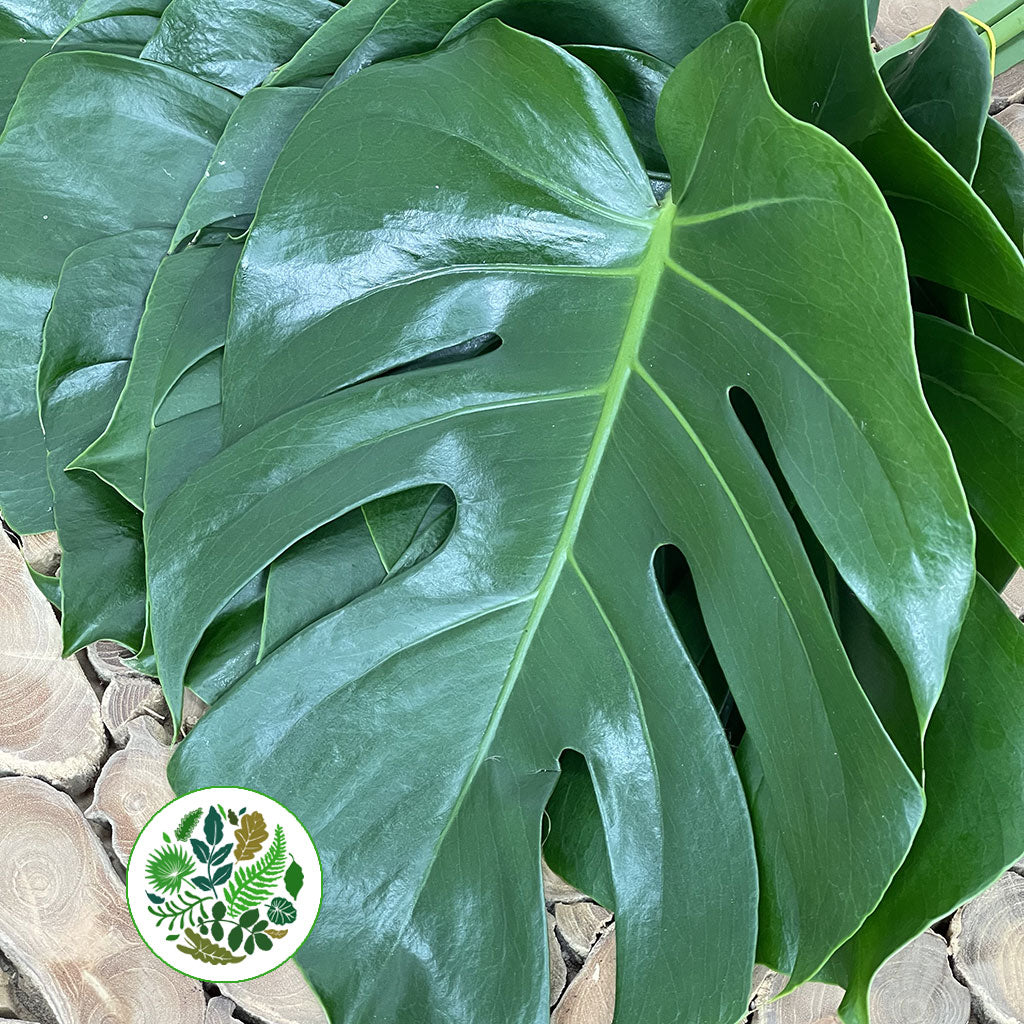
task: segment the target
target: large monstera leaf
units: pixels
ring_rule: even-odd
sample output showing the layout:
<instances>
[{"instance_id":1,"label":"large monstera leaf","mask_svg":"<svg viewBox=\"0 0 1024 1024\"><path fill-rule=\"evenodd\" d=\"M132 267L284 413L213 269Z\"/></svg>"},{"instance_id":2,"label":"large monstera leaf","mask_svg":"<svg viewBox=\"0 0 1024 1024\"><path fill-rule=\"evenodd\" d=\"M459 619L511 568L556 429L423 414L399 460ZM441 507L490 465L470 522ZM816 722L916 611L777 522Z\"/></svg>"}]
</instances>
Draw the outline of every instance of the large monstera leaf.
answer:
<instances>
[{"instance_id":1,"label":"large monstera leaf","mask_svg":"<svg viewBox=\"0 0 1024 1024\"><path fill-rule=\"evenodd\" d=\"M236 275L222 378L223 430L234 440L153 512L147 554L154 637L163 683L177 714L184 674L200 636L226 603L295 542L372 498L420 485L444 484L456 494L456 525L439 553L287 639L230 689L177 752L170 771L176 788L242 783L282 797L313 831L324 860L326 891L321 920L299 957L337 1021L547 1020L540 822L564 749L582 753L594 783L619 921L618 1011L623 1020L734 1022L745 1010L758 916L757 859L777 890L794 975L809 976L873 909L909 847L923 811L922 793L858 686L792 518L729 398L738 387L756 402L781 471L817 537L898 653L923 717L935 702L973 583L972 530L948 451L924 404L914 362L903 253L883 200L861 167L824 133L791 119L768 96L753 32L731 25L685 59L664 88L657 128L673 179L672 198L657 204L615 101L593 72L562 50L490 20L436 53L368 68L325 96L299 124L270 175ZM678 547L691 568L705 623L757 755L763 799L748 807L724 732L657 585L652 559L666 545ZM385 371L491 331L502 347L471 360L381 377Z\"/></svg>"}]
</instances>

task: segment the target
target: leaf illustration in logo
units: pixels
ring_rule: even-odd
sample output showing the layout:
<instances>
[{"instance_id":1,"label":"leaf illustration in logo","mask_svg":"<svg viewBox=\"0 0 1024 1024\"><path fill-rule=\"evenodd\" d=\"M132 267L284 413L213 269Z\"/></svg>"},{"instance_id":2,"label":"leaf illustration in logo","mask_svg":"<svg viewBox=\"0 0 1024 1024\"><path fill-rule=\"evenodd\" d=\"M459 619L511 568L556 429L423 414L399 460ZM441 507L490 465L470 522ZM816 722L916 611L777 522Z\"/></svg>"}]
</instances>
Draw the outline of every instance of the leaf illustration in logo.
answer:
<instances>
[{"instance_id":1,"label":"leaf illustration in logo","mask_svg":"<svg viewBox=\"0 0 1024 1024\"><path fill-rule=\"evenodd\" d=\"M288 933L288 929L275 929L267 928L265 933L275 939L280 939L286 937Z\"/></svg>"},{"instance_id":2,"label":"leaf illustration in logo","mask_svg":"<svg viewBox=\"0 0 1024 1024\"><path fill-rule=\"evenodd\" d=\"M210 859L211 853L209 846L200 840L194 838L190 840L193 851L198 861L202 863L208 863Z\"/></svg>"},{"instance_id":3,"label":"leaf illustration in logo","mask_svg":"<svg viewBox=\"0 0 1024 1024\"><path fill-rule=\"evenodd\" d=\"M227 815L229 823L233 826L238 824L238 818L236 814L233 810L229 809Z\"/></svg>"},{"instance_id":4,"label":"leaf illustration in logo","mask_svg":"<svg viewBox=\"0 0 1024 1024\"><path fill-rule=\"evenodd\" d=\"M227 863L220 867L212 876L212 882L214 886L221 885L229 879L234 867L234 863Z\"/></svg>"},{"instance_id":5,"label":"leaf illustration in logo","mask_svg":"<svg viewBox=\"0 0 1024 1024\"><path fill-rule=\"evenodd\" d=\"M256 907L269 898L285 870L286 855L284 831L280 825L275 828L275 836L266 853L252 864L239 867L225 890L225 900L228 906L229 916L234 917L241 911Z\"/></svg>"},{"instance_id":6,"label":"leaf illustration in logo","mask_svg":"<svg viewBox=\"0 0 1024 1024\"><path fill-rule=\"evenodd\" d=\"M184 850L177 846L168 845L155 851L151 854L146 867L146 877L150 885L160 892L177 893L187 875L195 869L196 863Z\"/></svg>"},{"instance_id":7,"label":"leaf illustration in logo","mask_svg":"<svg viewBox=\"0 0 1024 1024\"><path fill-rule=\"evenodd\" d=\"M302 867L293 859L292 863L287 870L284 877L284 884L287 891L293 900L296 898L304 883L304 876Z\"/></svg>"},{"instance_id":8,"label":"leaf illustration in logo","mask_svg":"<svg viewBox=\"0 0 1024 1024\"><path fill-rule=\"evenodd\" d=\"M279 925L290 924L295 921L297 915L295 907L290 901L280 897L275 897L270 903L267 910L267 917L274 923Z\"/></svg>"},{"instance_id":9,"label":"leaf illustration in logo","mask_svg":"<svg viewBox=\"0 0 1024 1024\"><path fill-rule=\"evenodd\" d=\"M273 944L271 938L264 932L259 933L255 933L252 937L257 947L264 951L269 951L272 947Z\"/></svg>"},{"instance_id":10,"label":"leaf illustration in logo","mask_svg":"<svg viewBox=\"0 0 1024 1024\"><path fill-rule=\"evenodd\" d=\"M200 935L191 928L186 928L184 932L191 946L179 945L175 948L201 962L217 965L242 962L244 956L236 956L228 949L218 946L215 942Z\"/></svg>"},{"instance_id":11,"label":"leaf illustration in logo","mask_svg":"<svg viewBox=\"0 0 1024 1024\"><path fill-rule=\"evenodd\" d=\"M202 808L196 808L184 816L175 830L175 837L179 840L184 842L191 836L202 815Z\"/></svg>"},{"instance_id":12,"label":"leaf illustration in logo","mask_svg":"<svg viewBox=\"0 0 1024 1024\"><path fill-rule=\"evenodd\" d=\"M228 936L228 943L232 952L238 949L242 942L243 936L243 930L240 925L236 925L231 931Z\"/></svg>"},{"instance_id":13,"label":"leaf illustration in logo","mask_svg":"<svg viewBox=\"0 0 1024 1024\"><path fill-rule=\"evenodd\" d=\"M207 842L211 848L217 846L223 838L223 819L216 809L211 806L204 821L204 831Z\"/></svg>"},{"instance_id":14,"label":"leaf illustration in logo","mask_svg":"<svg viewBox=\"0 0 1024 1024\"><path fill-rule=\"evenodd\" d=\"M240 861L252 860L269 837L265 821L262 815L257 811L242 815L240 827L234 833L237 843L235 851L235 860Z\"/></svg>"},{"instance_id":15,"label":"leaf illustration in logo","mask_svg":"<svg viewBox=\"0 0 1024 1024\"><path fill-rule=\"evenodd\" d=\"M213 866L215 866L223 862L231 851L233 843L229 842L218 848L211 856L209 863Z\"/></svg>"}]
</instances>

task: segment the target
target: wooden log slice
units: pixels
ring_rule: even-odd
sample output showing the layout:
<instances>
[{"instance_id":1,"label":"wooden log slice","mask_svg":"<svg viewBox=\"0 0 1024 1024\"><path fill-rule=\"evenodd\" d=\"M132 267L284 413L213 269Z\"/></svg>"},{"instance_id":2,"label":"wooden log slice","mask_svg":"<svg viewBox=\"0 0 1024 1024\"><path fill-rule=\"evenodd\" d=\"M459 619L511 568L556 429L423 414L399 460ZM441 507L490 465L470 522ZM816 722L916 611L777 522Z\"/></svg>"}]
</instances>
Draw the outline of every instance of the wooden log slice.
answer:
<instances>
[{"instance_id":1,"label":"wooden log slice","mask_svg":"<svg viewBox=\"0 0 1024 1024\"><path fill-rule=\"evenodd\" d=\"M615 998L615 927L612 923L598 941L581 969L567 988L556 1006L551 1018L551 1024L612 1024Z\"/></svg>"},{"instance_id":2,"label":"wooden log slice","mask_svg":"<svg viewBox=\"0 0 1024 1024\"><path fill-rule=\"evenodd\" d=\"M1024 612L1024 570L1019 568L1004 590L1002 596L1005 602L1019 618ZM1020 106L1021 125L1024 129L1024 105Z\"/></svg>"},{"instance_id":3,"label":"wooden log slice","mask_svg":"<svg viewBox=\"0 0 1024 1024\"><path fill-rule=\"evenodd\" d=\"M884 47L900 41L914 30L933 24L948 6L962 11L971 0L881 0L878 17L873 35L879 46Z\"/></svg>"},{"instance_id":4,"label":"wooden log slice","mask_svg":"<svg viewBox=\"0 0 1024 1024\"><path fill-rule=\"evenodd\" d=\"M927 931L894 955L880 969L873 982L870 993L870 1011L872 1024L968 1024L971 1010L970 992L954 978L950 967L946 940L932 931Z\"/></svg>"},{"instance_id":5,"label":"wooden log slice","mask_svg":"<svg viewBox=\"0 0 1024 1024\"><path fill-rule=\"evenodd\" d=\"M114 753L105 764L95 785L92 803L84 812L87 818L104 822L111 828L111 845L120 862L126 866L133 845L140 831L153 814L176 796L167 781L166 768L173 749L164 742L166 734L160 724L146 717L129 720L126 726L129 738L125 748Z\"/></svg>"},{"instance_id":6,"label":"wooden log slice","mask_svg":"<svg viewBox=\"0 0 1024 1024\"><path fill-rule=\"evenodd\" d=\"M0 915L0 946L19 972L42 995L63 1024L203 1024L206 1008L202 986L161 963L146 946L131 922L122 884L115 874L97 837L71 799L40 781L28 778L0 778L0 818L6 824L0 835Z\"/></svg>"},{"instance_id":7,"label":"wooden log slice","mask_svg":"<svg viewBox=\"0 0 1024 1024\"><path fill-rule=\"evenodd\" d=\"M235 1005L230 999L222 996L216 996L209 1000L206 1009L206 1014L204 1024L237 1024L237 1019L234 1015Z\"/></svg>"},{"instance_id":8,"label":"wooden log slice","mask_svg":"<svg viewBox=\"0 0 1024 1024\"><path fill-rule=\"evenodd\" d=\"M974 1016L988 1024L1020 1024L1024 1019L1024 877L1008 871L989 889L957 911L950 925L950 947L955 974L970 990Z\"/></svg>"},{"instance_id":9,"label":"wooden log slice","mask_svg":"<svg viewBox=\"0 0 1024 1024\"><path fill-rule=\"evenodd\" d=\"M567 966L555 930L555 916L549 912L546 915L548 938L549 960L550 996L549 1006L554 1007L564 991L567 979Z\"/></svg>"},{"instance_id":10,"label":"wooden log slice","mask_svg":"<svg viewBox=\"0 0 1024 1024\"><path fill-rule=\"evenodd\" d=\"M612 915L598 904L591 902L577 902L572 904L558 903L554 906L555 925L557 934L567 948L580 959L585 959L599 937L612 921Z\"/></svg>"},{"instance_id":11,"label":"wooden log slice","mask_svg":"<svg viewBox=\"0 0 1024 1024\"><path fill-rule=\"evenodd\" d=\"M292 959L266 975L243 983L219 985L222 992L234 1000L245 1013L263 1024L329 1024L326 1012L313 992L305 977Z\"/></svg>"},{"instance_id":12,"label":"wooden log slice","mask_svg":"<svg viewBox=\"0 0 1024 1024\"><path fill-rule=\"evenodd\" d=\"M42 534L26 535L20 538L23 558L36 572L51 576L56 575L61 559L61 551L56 531L50 531Z\"/></svg>"},{"instance_id":13,"label":"wooden log slice","mask_svg":"<svg viewBox=\"0 0 1024 1024\"><path fill-rule=\"evenodd\" d=\"M6 535L0 536L0 709L0 775L24 775L38 777L71 794L81 793L94 782L107 747L97 698L79 663L73 659L61 659L60 629L49 603L34 585L18 547Z\"/></svg>"},{"instance_id":14,"label":"wooden log slice","mask_svg":"<svg viewBox=\"0 0 1024 1024\"><path fill-rule=\"evenodd\" d=\"M170 716L159 684L150 678L132 673L126 672L112 677L103 693L101 708L103 720L116 746L123 746L129 739L128 724L142 715L160 724L168 742L170 738Z\"/></svg>"},{"instance_id":15,"label":"wooden log slice","mask_svg":"<svg viewBox=\"0 0 1024 1024\"><path fill-rule=\"evenodd\" d=\"M751 1024L840 1024L837 1011L843 995L843 990L835 986L812 982L805 983L791 993L780 998L774 997L785 988L786 978L781 975L772 975L767 984L763 985L756 1000L756 1008L751 1018Z\"/></svg>"}]
</instances>

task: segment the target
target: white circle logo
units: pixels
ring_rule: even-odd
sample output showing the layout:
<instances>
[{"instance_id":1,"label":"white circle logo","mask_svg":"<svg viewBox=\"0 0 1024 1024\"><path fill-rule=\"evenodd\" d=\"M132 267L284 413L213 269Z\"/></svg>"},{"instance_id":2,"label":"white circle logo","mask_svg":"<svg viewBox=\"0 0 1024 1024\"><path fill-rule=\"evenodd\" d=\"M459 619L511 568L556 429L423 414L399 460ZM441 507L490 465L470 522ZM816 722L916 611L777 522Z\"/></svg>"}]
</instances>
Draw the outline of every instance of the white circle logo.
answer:
<instances>
[{"instance_id":1,"label":"white circle logo","mask_svg":"<svg viewBox=\"0 0 1024 1024\"><path fill-rule=\"evenodd\" d=\"M167 804L145 825L133 847L127 870L127 899L134 923L151 950L167 965L184 974L207 982L240 982L274 970L293 955L311 931L319 912L322 892L321 863L307 830L286 808L262 794L247 789L222 787L194 791Z\"/></svg>"}]
</instances>

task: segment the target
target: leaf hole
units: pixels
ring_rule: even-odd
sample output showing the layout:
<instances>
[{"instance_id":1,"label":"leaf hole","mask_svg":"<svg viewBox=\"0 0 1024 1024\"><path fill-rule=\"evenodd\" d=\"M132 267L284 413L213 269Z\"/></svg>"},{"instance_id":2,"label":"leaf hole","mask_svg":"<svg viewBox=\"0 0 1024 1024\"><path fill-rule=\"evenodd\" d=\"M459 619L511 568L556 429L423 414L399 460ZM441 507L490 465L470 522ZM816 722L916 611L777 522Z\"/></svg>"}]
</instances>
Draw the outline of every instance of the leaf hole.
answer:
<instances>
[{"instance_id":1,"label":"leaf hole","mask_svg":"<svg viewBox=\"0 0 1024 1024\"><path fill-rule=\"evenodd\" d=\"M653 557L654 574L666 609L676 628L678 636L703 684L732 747L737 747L745 731L745 726L716 653L705 623L693 575L688 562L680 549L674 545L666 544L657 549Z\"/></svg>"}]
</instances>

